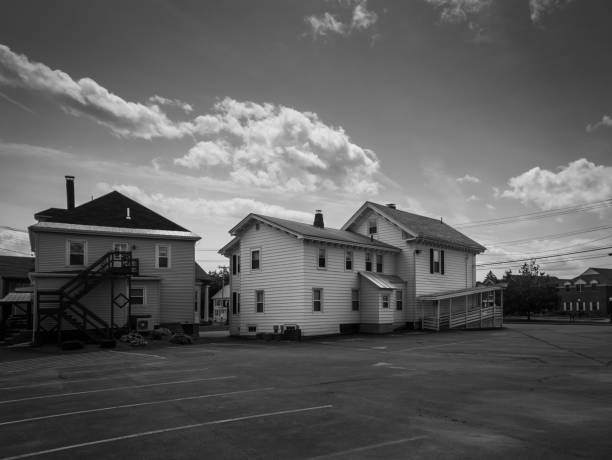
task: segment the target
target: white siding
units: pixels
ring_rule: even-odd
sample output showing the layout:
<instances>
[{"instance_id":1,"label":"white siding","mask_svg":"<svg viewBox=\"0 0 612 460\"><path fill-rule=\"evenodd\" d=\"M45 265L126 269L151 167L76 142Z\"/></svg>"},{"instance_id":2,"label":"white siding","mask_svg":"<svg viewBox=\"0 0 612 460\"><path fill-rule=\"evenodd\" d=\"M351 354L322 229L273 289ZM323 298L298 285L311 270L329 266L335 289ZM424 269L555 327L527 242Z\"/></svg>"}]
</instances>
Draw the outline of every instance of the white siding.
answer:
<instances>
[{"instance_id":1,"label":"white siding","mask_svg":"<svg viewBox=\"0 0 612 460\"><path fill-rule=\"evenodd\" d=\"M126 242L132 251L133 257L139 259L140 275L160 277L161 281L159 293L160 305L159 318L160 322L193 322L193 314L195 298L195 245L193 241L146 238L123 238L115 236L83 235L75 234L38 232L37 259L37 272L55 272L76 269L66 265L66 241L70 239L87 240L87 265L91 264L112 249L113 242ZM155 268L155 250L156 244L166 244L171 246L171 268Z\"/></svg>"}]
</instances>

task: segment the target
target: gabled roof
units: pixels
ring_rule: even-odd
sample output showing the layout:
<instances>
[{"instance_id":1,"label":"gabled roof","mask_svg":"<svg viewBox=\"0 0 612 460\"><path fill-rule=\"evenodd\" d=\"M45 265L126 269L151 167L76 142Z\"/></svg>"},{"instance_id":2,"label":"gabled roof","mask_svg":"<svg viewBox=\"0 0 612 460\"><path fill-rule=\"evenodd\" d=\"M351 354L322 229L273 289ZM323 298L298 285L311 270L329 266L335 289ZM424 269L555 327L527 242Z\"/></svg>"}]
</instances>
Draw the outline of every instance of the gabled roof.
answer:
<instances>
[{"instance_id":1,"label":"gabled roof","mask_svg":"<svg viewBox=\"0 0 612 460\"><path fill-rule=\"evenodd\" d=\"M0 256L0 277L7 278L28 279L28 273L34 271L34 258L28 257L4 256Z\"/></svg>"},{"instance_id":2,"label":"gabled roof","mask_svg":"<svg viewBox=\"0 0 612 460\"><path fill-rule=\"evenodd\" d=\"M400 252L399 248L376 240L372 240L366 236L349 231L330 228L321 228L308 224L272 217L255 214L251 213L245 218L240 223L230 230L230 234L235 236L250 224L253 219L259 221L286 232L298 238L331 243L362 247L395 252ZM223 248L228 248L228 244Z\"/></svg>"},{"instance_id":3,"label":"gabled roof","mask_svg":"<svg viewBox=\"0 0 612 460\"><path fill-rule=\"evenodd\" d=\"M366 210L370 209L389 220L414 238L426 241L444 243L469 249L479 252L483 252L486 248L470 238L440 220L400 210L387 206L371 202L365 202L363 206L343 225L342 230L346 230L350 229L352 225L356 223Z\"/></svg>"},{"instance_id":4,"label":"gabled roof","mask_svg":"<svg viewBox=\"0 0 612 460\"><path fill-rule=\"evenodd\" d=\"M595 280L602 284L612 284L612 268L602 268L590 267L584 272L580 275L576 277L572 280L575 284L579 279L586 280L585 282L589 282Z\"/></svg>"},{"instance_id":5,"label":"gabled roof","mask_svg":"<svg viewBox=\"0 0 612 460\"><path fill-rule=\"evenodd\" d=\"M188 230L184 228L115 190L107 194L72 209L64 209L52 208L36 213L34 217L39 221L72 224L96 226L173 231L187 232ZM130 219L126 219L128 207L130 211Z\"/></svg>"}]
</instances>

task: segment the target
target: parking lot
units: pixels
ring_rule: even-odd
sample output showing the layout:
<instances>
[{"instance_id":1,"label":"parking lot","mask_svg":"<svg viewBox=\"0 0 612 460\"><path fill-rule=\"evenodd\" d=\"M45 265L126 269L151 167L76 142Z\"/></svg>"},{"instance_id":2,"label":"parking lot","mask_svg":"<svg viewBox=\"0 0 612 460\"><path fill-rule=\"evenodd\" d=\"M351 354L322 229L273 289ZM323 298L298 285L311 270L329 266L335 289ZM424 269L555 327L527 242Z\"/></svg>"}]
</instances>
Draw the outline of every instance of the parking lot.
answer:
<instances>
[{"instance_id":1,"label":"parking lot","mask_svg":"<svg viewBox=\"0 0 612 460\"><path fill-rule=\"evenodd\" d=\"M610 428L612 410L612 326L511 324L496 330L425 333L418 332L380 336L348 336L287 342L221 339L217 342L184 346L151 346L137 349L97 350L86 353L50 354L23 351L3 352L0 364L0 458L139 458L146 459L211 458L215 459L410 458L609 458L612 447Z\"/></svg>"}]
</instances>

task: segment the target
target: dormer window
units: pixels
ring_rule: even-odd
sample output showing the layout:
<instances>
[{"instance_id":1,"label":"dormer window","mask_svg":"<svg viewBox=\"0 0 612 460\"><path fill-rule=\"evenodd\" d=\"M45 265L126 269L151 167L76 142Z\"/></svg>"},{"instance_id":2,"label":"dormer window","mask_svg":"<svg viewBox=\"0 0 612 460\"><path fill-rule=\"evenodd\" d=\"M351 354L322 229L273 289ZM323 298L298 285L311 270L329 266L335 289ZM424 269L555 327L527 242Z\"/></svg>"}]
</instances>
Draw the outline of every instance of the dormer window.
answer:
<instances>
[{"instance_id":1,"label":"dormer window","mask_svg":"<svg viewBox=\"0 0 612 460\"><path fill-rule=\"evenodd\" d=\"M580 283L581 284L576 284L576 292L583 292L584 284Z\"/></svg>"},{"instance_id":2,"label":"dormer window","mask_svg":"<svg viewBox=\"0 0 612 460\"><path fill-rule=\"evenodd\" d=\"M596 280L592 280L594 281L591 281L590 286L591 284L591 289L596 289L597 287L598 282Z\"/></svg>"}]
</instances>

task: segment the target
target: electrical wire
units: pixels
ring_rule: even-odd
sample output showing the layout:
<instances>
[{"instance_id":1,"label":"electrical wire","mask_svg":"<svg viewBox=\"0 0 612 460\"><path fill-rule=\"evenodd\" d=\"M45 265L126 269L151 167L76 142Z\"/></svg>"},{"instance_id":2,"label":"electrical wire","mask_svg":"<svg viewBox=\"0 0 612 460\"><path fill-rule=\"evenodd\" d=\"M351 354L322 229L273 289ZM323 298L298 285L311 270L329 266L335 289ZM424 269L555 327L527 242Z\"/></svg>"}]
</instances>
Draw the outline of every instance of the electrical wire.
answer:
<instances>
[{"instance_id":1,"label":"electrical wire","mask_svg":"<svg viewBox=\"0 0 612 460\"><path fill-rule=\"evenodd\" d=\"M499 265L511 263L529 261L535 259L541 259L557 257L568 255L578 254L597 251L600 250L607 250L612 249L612 246L608 246L606 247L602 247L570 252L562 254L558 254L539 257L531 257L519 259L509 260L503 261L491 262L476 264L476 267Z\"/></svg>"}]
</instances>

